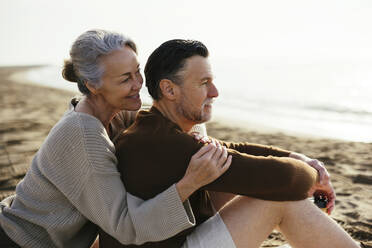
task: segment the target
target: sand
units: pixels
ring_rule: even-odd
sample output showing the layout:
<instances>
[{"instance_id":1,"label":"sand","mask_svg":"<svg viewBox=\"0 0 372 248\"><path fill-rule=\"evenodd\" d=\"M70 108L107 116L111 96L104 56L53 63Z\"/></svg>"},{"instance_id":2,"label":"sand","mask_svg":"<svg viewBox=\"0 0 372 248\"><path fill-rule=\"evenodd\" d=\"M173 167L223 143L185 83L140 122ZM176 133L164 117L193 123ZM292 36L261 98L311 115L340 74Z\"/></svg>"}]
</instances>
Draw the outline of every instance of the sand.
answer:
<instances>
[{"instance_id":1,"label":"sand","mask_svg":"<svg viewBox=\"0 0 372 248\"><path fill-rule=\"evenodd\" d=\"M237 126L233 123L225 123L221 122L209 122L207 126L209 135L223 140L234 141L246 141L255 143L268 144L303 153L309 156L323 161L331 174L331 179L337 193L336 208L331 217L335 220L356 240L361 241L368 247L372 247L372 143L349 142L340 140L322 139L288 135L281 133L271 133L266 130L258 131L253 131ZM16 82L8 77L16 72L21 72L31 67L1 67L0 72L0 200L13 193L16 185L24 176L33 157L52 127L67 109L69 99L76 93L33 85L18 76ZM261 247L275 247L285 243L284 238L278 233L274 232Z\"/></svg>"}]
</instances>

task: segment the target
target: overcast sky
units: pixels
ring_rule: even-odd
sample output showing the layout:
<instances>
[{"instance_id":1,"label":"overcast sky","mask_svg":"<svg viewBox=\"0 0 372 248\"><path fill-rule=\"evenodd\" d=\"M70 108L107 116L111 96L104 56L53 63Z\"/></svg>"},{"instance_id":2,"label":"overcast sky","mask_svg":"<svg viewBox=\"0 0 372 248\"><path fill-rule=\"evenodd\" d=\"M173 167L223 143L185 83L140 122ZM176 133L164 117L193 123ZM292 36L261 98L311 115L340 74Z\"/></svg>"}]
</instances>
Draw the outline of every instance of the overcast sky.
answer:
<instances>
[{"instance_id":1,"label":"overcast sky","mask_svg":"<svg viewBox=\"0 0 372 248\"><path fill-rule=\"evenodd\" d=\"M83 32L92 28L101 28L121 32L133 38L139 47L140 57L146 58L152 50L165 41L174 38L190 38L200 40L206 44L215 58L280 57L298 58L302 59L337 58L372 60L372 0L244 0L240 1L232 0L227 1L205 0L136 0L128 1L120 0L90 1L66 0L62 1L42 0L0 0L0 65L12 64L59 63L68 56L69 49L74 39Z\"/></svg>"}]
</instances>

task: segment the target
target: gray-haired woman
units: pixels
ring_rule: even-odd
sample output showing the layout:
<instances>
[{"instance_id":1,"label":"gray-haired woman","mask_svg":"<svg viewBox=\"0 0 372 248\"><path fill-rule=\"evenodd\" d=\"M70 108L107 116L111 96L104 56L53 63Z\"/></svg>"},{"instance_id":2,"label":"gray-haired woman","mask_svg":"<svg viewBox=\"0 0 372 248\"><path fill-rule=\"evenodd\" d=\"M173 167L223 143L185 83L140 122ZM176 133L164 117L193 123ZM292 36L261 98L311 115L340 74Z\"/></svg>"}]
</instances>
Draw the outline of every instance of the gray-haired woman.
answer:
<instances>
[{"instance_id":1,"label":"gray-haired woman","mask_svg":"<svg viewBox=\"0 0 372 248\"><path fill-rule=\"evenodd\" d=\"M140 71L134 42L117 33L100 30L91 30L78 37L70 50L71 60L66 61L63 71L64 78L77 83L80 91L85 95L80 101L72 99L70 108L53 128L34 158L25 178L17 185L16 194L3 200L0 205L0 247L88 247L96 240L98 226L124 244L140 244L145 242L162 240L170 237L194 224L192 212L187 199L195 190L219 177L229 166L229 159L224 167L215 166L219 158L212 156L217 150L213 145L204 146L191 160L186 174L180 181L152 199L144 201L126 192L116 168L115 148L112 142L116 133L130 125L136 110L142 106L139 94L143 81Z\"/></svg>"}]
</instances>

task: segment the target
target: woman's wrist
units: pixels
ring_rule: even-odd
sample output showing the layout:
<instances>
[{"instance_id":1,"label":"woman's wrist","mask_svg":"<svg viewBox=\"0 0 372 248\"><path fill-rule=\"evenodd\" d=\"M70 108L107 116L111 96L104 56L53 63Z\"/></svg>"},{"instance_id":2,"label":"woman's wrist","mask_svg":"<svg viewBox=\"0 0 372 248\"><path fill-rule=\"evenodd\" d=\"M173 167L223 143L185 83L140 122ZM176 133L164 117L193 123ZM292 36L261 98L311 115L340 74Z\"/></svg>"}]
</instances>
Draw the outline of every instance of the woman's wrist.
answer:
<instances>
[{"instance_id":1,"label":"woman's wrist","mask_svg":"<svg viewBox=\"0 0 372 248\"><path fill-rule=\"evenodd\" d=\"M190 195L196 191L197 189L195 186L186 179L184 178L183 178L177 183L176 184L176 188L180 197L182 202L186 201Z\"/></svg>"}]
</instances>

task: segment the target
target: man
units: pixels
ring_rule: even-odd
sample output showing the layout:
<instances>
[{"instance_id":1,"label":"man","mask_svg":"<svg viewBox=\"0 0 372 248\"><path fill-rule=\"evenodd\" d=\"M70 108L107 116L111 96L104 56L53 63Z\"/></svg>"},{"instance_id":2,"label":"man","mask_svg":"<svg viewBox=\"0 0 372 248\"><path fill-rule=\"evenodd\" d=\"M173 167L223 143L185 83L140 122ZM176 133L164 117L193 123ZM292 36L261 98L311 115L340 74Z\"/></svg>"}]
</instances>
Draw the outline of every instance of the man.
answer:
<instances>
[{"instance_id":1,"label":"man","mask_svg":"<svg viewBox=\"0 0 372 248\"><path fill-rule=\"evenodd\" d=\"M317 190L322 190L333 200L333 190L328 181L324 184L319 183L319 177L317 171L299 159L307 160L311 164L311 160L304 156L277 148L246 143L228 143L220 141L211 141L219 148L213 156L223 159L232 155L232 162L228 171L215 181L192 194L189 199L195 216L196 227L185 231L165 241L146 243L142 247L258 247L267 237L274 228L279 228L291 244L297 247L357 247L350 237L335 223L306 199ZM180 40L172 40L164 43L151 54L145 67L146 85L150 94L154 100L153 107L148 111L141 111L137 116L135 123L123 133L116 144L119 169L128 192L141 198L148 199L154 196L182 177L192 154L204 145L195 140L186 133L196 124L206 122L211 118L213 98L218 97L218 91L213 82L213 76L208 59L208 49L201 43L196 41ZM138 247L136 246L122 246L103 233L100 236L100 247ZM231 194L243 195L232 198Z\"/></svg>"}]
</instances>

